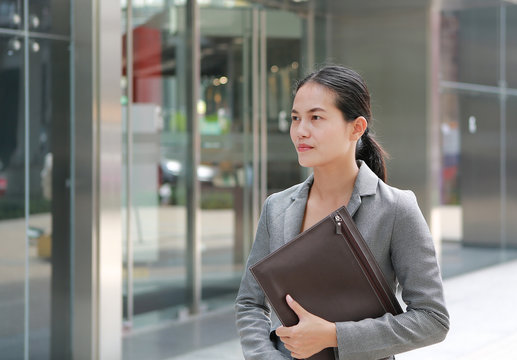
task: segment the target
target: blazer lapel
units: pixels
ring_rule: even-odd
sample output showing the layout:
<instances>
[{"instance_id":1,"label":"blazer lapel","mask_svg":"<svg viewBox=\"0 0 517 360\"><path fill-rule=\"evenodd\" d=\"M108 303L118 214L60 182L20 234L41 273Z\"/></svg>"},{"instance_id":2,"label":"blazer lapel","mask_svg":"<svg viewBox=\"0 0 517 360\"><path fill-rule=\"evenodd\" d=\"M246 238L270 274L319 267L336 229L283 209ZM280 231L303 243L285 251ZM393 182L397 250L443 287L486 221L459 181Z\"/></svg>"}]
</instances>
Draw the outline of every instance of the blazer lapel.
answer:
<instances>
[{"instance_id":1,"label":"blazer lapel","mask_svg":"<svg viewBox=\"0 0 517 360\"><path fill-rule=\"evenodd\" d=\"M300 233L304 216L307 201L310 188L313 182L313 175L311 174L302 185L291 197L291 204L286 210L284 216L284 244L291 240Z\"/></svg>"},{"instance_id":2,"label":"blazer lapel","mask_svg":"<svg viewBox=\"0 0 517 360\"><path fill-rule=\"evenodd\" d=\"M359 192L356 192L354 188L354 191L346 207L351 217L353 217L356 212L358 209L361 203L361 197L359 194Z\"/></svg>"}]
</instances>

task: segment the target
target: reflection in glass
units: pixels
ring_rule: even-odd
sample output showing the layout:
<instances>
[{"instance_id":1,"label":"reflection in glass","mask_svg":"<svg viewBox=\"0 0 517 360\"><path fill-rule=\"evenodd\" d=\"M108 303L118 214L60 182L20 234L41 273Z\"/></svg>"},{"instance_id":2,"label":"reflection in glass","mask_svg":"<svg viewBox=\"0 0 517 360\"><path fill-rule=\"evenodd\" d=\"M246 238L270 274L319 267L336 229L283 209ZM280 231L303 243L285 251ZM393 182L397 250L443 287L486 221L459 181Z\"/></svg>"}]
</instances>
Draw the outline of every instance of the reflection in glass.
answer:
<instances>
[{"instance_id":1,"label":"reflection in glass","mask_svg":"<svg viewBox=\"0 0 517 360\"><path fill-rule=\"evenodd\" d=\"M23 0L4 0L0 2L0 28L13 29L23 29Z\"/></svg>"},{"instance_id":2,"label":"reflection in glass","mask_svg":"<svg viewBox=\"0 0 517 360\"><path fill-rule=\"evenodd\" d=\"M496 95L471 94L451 91L441 98L446 100L442 106L445 119L449 118L450 121L442 123L442 133L444 164L442 175L445 184L451 180L458 179L458 194L444 187L442 195L449 195L441 199L449 201L449 207L442 207L443 273L445 277L453 276L498 263L504 259L517 258L517 250L507 249L501 241L501 217L505 215L501 212L500 129L500 98ZM451 134L458 123L459 134ZM448 177L457 171L462 175ZM459 200L458 205L454 205L456 195ZM455 233L461 236L447 236ZM458 136L461 140L457 148Z\"/></svg>"},{"instance_id":3,"label":"reflection in glass","mask_svg":"<svg viewBox=\"0 0 517 360\"><path fill-rule=\"evenodd\" d=\"M24 295L25 273L25 246L26 242L25 219L25 141L24 95L23 88L24 81L23 40L7 36L0 35L0 108L2 113L0 123L0 243L1 250L0 261L0 325L0 354L12 358L23 358L24 350L24 316L25 299ZM12 48L13 41L17 41L21 44L19 48Z\"/></svg>"},{"instance_id":4,"label":"reflection in glass","mask_svg":"<svg viewBox=\"0 0 517 360\"><path fill-rule=\"evenodd\" d=\"M454 81L477 84L497 86L499 78L499 7L480 8L482 7L477 7L458 11L443 12L441 19L441 31L442 79L449 81Z\"/></svg>"},{"instance_id":5,"label":"reflection in glass","mask_svg":"<svg viewBox=\"0 0 517 360\"><path fill-rule=\"evenodd\" d=\"M507 148L506 157L507 161L506 172L507 195L506 200L506 228L507 242L506 246L510 249L517 250L517 221L515 221L517 212L517 141L514 140L517 139L517 95L508 96L507 102L506 119L506 142ZM517 73L517 65L511 68Z\"/></svg>"},{"instance_id":6,"label":"reflection in glass","mask_svg":"<svg viewBox=\"0 0 517 360\"><path fill-rule=\"evenodd\" d=\"M299 73L302 44L302 23L298 14L277 10L254 9L243 2L233 7L227 2L204 2L200 8L201 50L200 99L196 98L201 139L201 162L196 171L201 184L200 206L202 254L202 310L233 304L251 240L252 186L261 174L252 174L252 151L254 142L260 142L260 134L253 132L253 91L265 90L267 109L267 124L272 141L268 143L271 169L267 175L268 186L274 190L300 181L300 171L288 136L291 87ZM125 153L126 162L130 161L130 174L124 192L129 194L125 207L129 214L129 232L125 237L124 318L133 322L129 326L149 325L187 315L187 265L186 240L187 208L185 175L188 168L186 149L188 142L186 110L187 96L185 55L187 51L184 2L141 2L132 9L132 43L128 44L126 31L123 25L123 64L127 62L126 51L131 49L133 78L124 64L122 71L122 100L126 133L130 127L131 150ZM260 50L259 38L264 32L266 36L267 73L253 74ZM261 27L252 14L266 14L266 27L253 35L254 26ZM127 3L122 0L123 22L127 19ZM268 88L260 89L258 85L263 74ZM127 311L133 299L132 314ZM127 239L132 249L128 256Z\"/></svg>"},{"instance_id":7,"label":"reflection in glass","mask_svg":"<svg viewBox=\"0 0 517 360\"><path fill-rule=\"evenodd\" d=\"M511 214L515 213L515 193L512 184L515 177L512 135L515 131L514 98L511 86L515 86L515 52L517 47L512 35L515 31L516 6L511 3L503 6L477 7L442 12L440 34L441 52L441 77L445 80L463 82L471 91L452 90L450 85L440 94L442 171L440 216L443 245L443 275L448 277L517 257L514 238L517 231ZM502 98L504 84L509 85L508 97ZM500 47L501 38L506 38L505 48ZM477 85L492 85L492 89L488 90ZM506 151L506 156L502 157L502 151ZM507 79L499 79L502 74ZM506 136L506 144L501 137Z\"/></svg>"},{"instance_id":8,"label":"reflection in glass","mask_svg":"<svg viewBox=\"0 0 517 360\"><path fill-rule=\"evenodd\" d=\"M30 32L52 34L68 36L70 33L70 1L42 0L44 1L29 1L28 27Z\"/></svg>"},{"instance_id":9,"label":"reflection in glass","mask_svg":"<svg viewBox=\"0 0 517 360\"><path fill-rule=\"evenodd\" d=\"M459 172L460 150L460 137L459 101L457 93L450 91L442 93L441 98L441 122L440 127L442 139L441 143L442 147L441 151L442 157L441 161L442 165L441 199L441 205L460 206Z\"/></svg>"},{"instance_id":10,"label":"reflection in glass","mask_svg":"<svg viewBox=\"0 0 517 360\"><path fill-rule=\"evenodd\" d=\"M283 190L293 185L303 181L303 169L298 165L297 155L291 142L289 134L292 97L292 90L295 82L302 77L301 65L303 43L307 40L302 36L302 20L294 14L279 10L268 10L266 14L267 30L266 46L267 50L267 89L268 99L267 103L268 139L268 172L267 177L268 181L267 188L269 194L275 192ZM275 30L274 23L281 23L285 26Z\"/></svg>"},{"instance_id":11,"label":"reflection in glass","mask_svg":"<svg viewBox=\"0 0 517 360\"><path fill-rule=\"evenodd\" d=\"M126 50L132 48L133 64L133 78L123 81L123 91L124 141L127 136L128 118L131 122L132 153L128 154L125 145L124 158L132 158L130 180L125 186L130 185L130 203L126 202L125 210L130 212L130 239L132 246L133 265L127 263L127 233L124 239L124 318L133 320L132 326L148 325L176 317L184 311L186 303L186 281L185 246L186 232L185 151L187 140L185 106L185 95L182 91L185 71L184 63L177 59L177 54L185 51L184 34L180 19L184 17L184 7L166 7L162 4L134 7L133 12L132 47L127 42L127 35L123 29L123 63L126 64ZM133 314L128 314L128 294L131 287L133 295ZM127 98L129 81L132 86L133 98ZM128 277L128 266L132 266L132 278ZM122 71L124 80L128 73L124 65Z\"/></svg>"},{"instance_id":12,"label":"reflection in glass","mask_svg":"<svg viewBox=\"0 0 517 360\"><path fill-rule=\"evenodd\" d=\"M201 165L204 170L201 179L201 226L202 248L202 298L205 306L210 308L230 304L235 297L240 281L243 262L243 243L245 235L244 224L248 211L245 207L246 202L245 197L249 190L249 185L245 180L245 170L249 165L249 154L245 142L249 140L250 122L249 111L251 104L248 90L250 75L250 58L244 51L250 51L251 36L242 34L250 34L252 17L250 9L229 9L208 7L201 9L201 79L198 111L200 119L201 143Z\"/></svg>"},{"instance_id":13,"label":"reflection in glass","mask_svg":"<svg viewBox=\"0 0 517 360\"><path fill-rule=\"evenodd\" d=\"M506 61L507 70L506 72L507 80L507 86L512 89L517 90L517 4L512 4L508 2L506 4Z\"/></svg>"},{"instance_id":14,"label":"reflection in glass","mask_svg":"<svg viewBox=\"0 0 517 360\"><path fill-rule=\"evenodd\" d=\"M29 69L30 87L29 94L30 104L29 119L30 123L29 166L30 191L29 206L30 210L29 225L29 285L30 303L29 346L31 358L48 359L66 356L69 350L70 278L70 265L69 188L67 184L70 178L69 109L69 43L65 41L55 41L39 39L30 39L30 65Z\"/></svg>"}]
</instances>

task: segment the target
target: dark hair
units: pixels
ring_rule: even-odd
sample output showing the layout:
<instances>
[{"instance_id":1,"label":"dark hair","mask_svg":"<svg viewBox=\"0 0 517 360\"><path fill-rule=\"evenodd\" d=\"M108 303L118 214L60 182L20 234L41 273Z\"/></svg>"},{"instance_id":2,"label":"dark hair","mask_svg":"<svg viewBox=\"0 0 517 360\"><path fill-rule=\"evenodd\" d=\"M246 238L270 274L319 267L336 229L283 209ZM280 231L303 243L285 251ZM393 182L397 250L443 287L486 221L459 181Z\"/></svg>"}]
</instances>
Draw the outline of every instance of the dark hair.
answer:
<instances>
[{"instance_id":1,"label":"dark hair","mask_svg":"<svg viewBox=\"0 0 517 360\"><path fill-rule=\"evenodd\" d=\"M335 105L341 111L344 116L345 120L351 122L361 115L367 120L368 126L366 130L357 144L356 153L356 158L364 161L381 180L386 181L387 173L385 163L385 158L387 154L376 140L369 130L371 122L370 96L366 84L359 74L352 70L342 66L333 65L326 66L310 74L302 80L297 83L294 91L295 95L301 87L308 83L317 83L332 91L335 95Z\"/></svg>"}]
</instances>

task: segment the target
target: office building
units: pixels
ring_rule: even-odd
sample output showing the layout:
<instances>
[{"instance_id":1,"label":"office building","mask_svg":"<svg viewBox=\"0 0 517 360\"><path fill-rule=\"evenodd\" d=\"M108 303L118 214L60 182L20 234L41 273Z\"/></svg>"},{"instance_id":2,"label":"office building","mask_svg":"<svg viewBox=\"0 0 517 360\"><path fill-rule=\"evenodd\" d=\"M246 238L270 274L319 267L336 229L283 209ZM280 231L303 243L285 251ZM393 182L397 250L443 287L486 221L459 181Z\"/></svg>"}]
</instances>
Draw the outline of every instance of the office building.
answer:
<instances>
[{"instance_id":1,"label":"office building","mask_svg":"<svg viewBox=\"0 0 517 360\"><path fill-rule=\"evenodd\" d=\"M517 143L513 140L517 134L517 5L514 1L408 0L377 1L339 0L144 0L98 1L43 0L39 1L1 0L0 5L0 309L0 354L8 359L124 359L121 342L128 334L232 306L264 198L269 194L302 181L309 173L300 167L288 135L293 83L311 70L325 63L341 63L358 71L367 80L372 96L375 134L391 155L388 165L389 184L415 191L442 255L442 268L447 276L517 257ZM464 252L475 254L477 262L462 262Z\"/></svg>"}]
</instances>

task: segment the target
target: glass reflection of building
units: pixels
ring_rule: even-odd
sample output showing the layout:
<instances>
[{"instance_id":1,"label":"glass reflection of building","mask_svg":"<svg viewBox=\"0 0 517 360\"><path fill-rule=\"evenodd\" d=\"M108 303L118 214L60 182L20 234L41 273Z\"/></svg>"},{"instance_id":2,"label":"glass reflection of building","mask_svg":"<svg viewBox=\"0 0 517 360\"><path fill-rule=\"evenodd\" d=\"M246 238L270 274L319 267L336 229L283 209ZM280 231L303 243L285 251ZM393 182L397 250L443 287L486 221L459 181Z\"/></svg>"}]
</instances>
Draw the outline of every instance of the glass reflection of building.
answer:
<instances>
[{"instance_id":1,"label":"glass reflection of building","mask_svg":"<svg viewBox=\"0 0 517 360\"><path fill-rule=\"evenodd\" d=\"M441 250L443 274L447 277L517 257L517 230L512 215L517 213L515 142L511 141L516 129L516 39L517 4L495 1L398 2L374 5L358 1L174 1L170 0L103 2L54 0L34 2L5 0L0 3L0 306L0 353L11 359L56 359L74 356L96 358L135 358L139 351L131 342L137 333L171 325L179 329L197 314L230 314L263 199L268 195L303 180L308 173L299 167L288 136L291 93L294 81L322 62L344 63L365 76L373 96L375 131L392 156L389 162L390 184L415 190ZM172 341L167 357L185 351L185 346Z\"/></svg>"}]
</instances>

